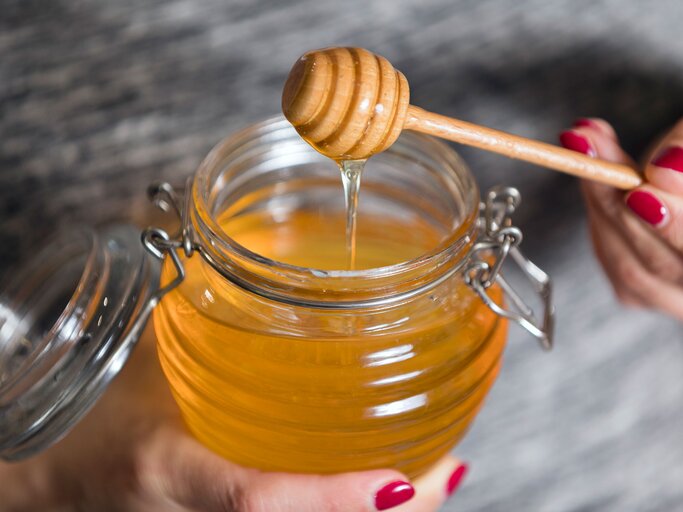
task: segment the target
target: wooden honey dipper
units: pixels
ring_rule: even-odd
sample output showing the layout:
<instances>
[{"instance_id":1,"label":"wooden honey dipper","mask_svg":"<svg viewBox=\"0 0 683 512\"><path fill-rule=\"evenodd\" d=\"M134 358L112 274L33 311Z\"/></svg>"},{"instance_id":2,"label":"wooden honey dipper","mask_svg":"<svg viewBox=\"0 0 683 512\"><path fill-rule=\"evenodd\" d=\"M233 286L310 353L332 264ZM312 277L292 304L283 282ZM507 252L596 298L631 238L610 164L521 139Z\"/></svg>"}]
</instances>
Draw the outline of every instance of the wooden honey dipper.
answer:
<instances>
[{"instance_id":1,"label":"wooden honey dipper","mask_svg":"<svg viewBox=\"0 0 683 512\"><path fill-rule=\"evenodd\" d=\"M409 104L409 87L405 76L382 57L360 48L327 48L306 53L293 65L284 87L282 99L283 113L305 140L321 153L336 160L361 160L386 149L394 143L403 129L415 130L467 145L476 147L588 179L598 181L623 189L631 189L643 183L640 175L631 167L602 160L546 143L514 135L430 112Z\"/></svg>"}]
</instances>

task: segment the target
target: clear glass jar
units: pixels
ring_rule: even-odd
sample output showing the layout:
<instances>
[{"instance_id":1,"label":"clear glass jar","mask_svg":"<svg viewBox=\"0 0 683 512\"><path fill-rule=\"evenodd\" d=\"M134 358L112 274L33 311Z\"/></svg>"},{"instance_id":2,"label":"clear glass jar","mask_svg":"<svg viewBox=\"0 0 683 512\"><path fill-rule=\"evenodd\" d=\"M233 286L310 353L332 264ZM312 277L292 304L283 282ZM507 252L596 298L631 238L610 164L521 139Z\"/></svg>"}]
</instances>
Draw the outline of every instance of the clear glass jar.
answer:
<instances>
[{"instance_id":1,"label":"clear glass jar","mask_svg":"<svg viewBox=\"0 0 683 512\"><path fill-rule=\"evenodd\" d=\"M222 141L205 159L194 178L189 209L191 230L205 257L184 259L186 279L164 298L153 314L161 364L186 422L193 435L217 453L240 464L266 470L325 473L392 467L415 477L454 447L466 432L497 375L506 338L507 322L485 305L460 272L478 237L479 191L467 167L451 148L429 137L406 132L392 148L372 158L363 176L359 224L380 218L405 228L405 237L421 222L439 236L433 249L410 260L386 267L349 271L304 268L273 261L242 246L225 231L223 220L256 215L284 225L301 210L332 219L344 209L342 186L332 163L312 150L285 121L276 119L252 127ZM161 280L171 281L177 270L167 261ZM499 302L501 291L494 285L488 293Z\"/></svg>"},{"instance_id":2,"label":"clear glass jar","mask_svg":"<svg viewBox=\"0 0 683 512\"><path fill-rule=\"evenodd\" d=\"M415 477L460 440L478 411L500 367L508 319L514 320L549 348L553 316L549 277L519 253L521 233L509 220L520 198L514 189L491 190L482 204L473 177L453 150L428 136L406 133L387 151L372 158L363 178L359 218L359 271L333 270L346 248L327 236L342 233L344 202L340 180L331 163L308 147L281 117L261 123L227 138L208 155L182 197L166 183L149 189L158 206L175 209L182 225L175 236L153 227L141 234L129 225L66 231L27 261L0 294L0 459L17 460L38 453L64 436L90 409L125 364L152 311L162 366L188 427L197 438L218 453L241 464L268 470L321 473L395 467ZM539 294L544 306L541 321L501 275L501 265L509 255Z\"/></svg>"}]
</instances>

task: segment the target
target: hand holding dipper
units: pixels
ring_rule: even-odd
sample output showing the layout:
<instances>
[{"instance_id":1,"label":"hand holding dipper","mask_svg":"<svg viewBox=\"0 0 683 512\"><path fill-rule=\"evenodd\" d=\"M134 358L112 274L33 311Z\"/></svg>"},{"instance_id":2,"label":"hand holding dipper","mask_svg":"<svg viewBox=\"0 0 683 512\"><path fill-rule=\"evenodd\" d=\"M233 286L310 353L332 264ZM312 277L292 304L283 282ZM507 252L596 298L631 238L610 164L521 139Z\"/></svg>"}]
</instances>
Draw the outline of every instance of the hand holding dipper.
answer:
<instances>
[{"instance_id":1,"label":"hand holding dipper","mask_svg":"<svg viewBox=\"0 0 683 512\"><path fill-rule=\"evenodd\" d=\"M409 104L409 87L405 76L382 57L360 48L328 48L305 53L292 67L284 87L282 101L283 113L305 140L321 153L335 160L361 160L386 149L394 143L403 129L415 130L463 144L476 147L623 189L631 189L641 185L642 179L635 169L626 165L605 161L546 143L525 138L430 112Z\"/></svg>"}]
</instances>

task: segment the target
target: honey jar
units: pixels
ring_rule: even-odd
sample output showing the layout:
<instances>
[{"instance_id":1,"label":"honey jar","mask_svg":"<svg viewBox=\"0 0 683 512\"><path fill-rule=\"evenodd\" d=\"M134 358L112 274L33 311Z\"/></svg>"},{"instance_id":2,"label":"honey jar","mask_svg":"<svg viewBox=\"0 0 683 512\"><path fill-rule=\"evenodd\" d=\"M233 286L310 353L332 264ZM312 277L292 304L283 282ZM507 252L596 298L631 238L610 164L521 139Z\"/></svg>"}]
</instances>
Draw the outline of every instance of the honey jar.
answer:
<instances>
[{"instance_id":1,"label":"honey jar","mask_svg":"<svg viewBox=\"0 0 683 512\"><path fill-rule=\"evenodd\" d=\"M520 197L513 188L493 188L482 201L474 177L454 150L431 137L405 132L390 149L371 158L363 174L353 270L346 269L345 206L339 178L329 160L314 152L283 118L273 118L227 137L211 151L183 190L164 184L151 188L156 204L176 212L181 227L173 236L155 227L144 231L141 245L132 228L114 227L99 233L87 230L55 244L35 258L53 258L40 287L52 283L37 314L24 280L42 266L35 262L16 279L24 285L8 288L0 333L3 359L0 374L0 453L6 459L21 458L41 450L64 434L94 403L126 359L151 313L162 367L190 433L213 451L239 464L271 471L330 473L388 467L399 469L411 477L421 474L464 436L499 372L509 321L517 322L549 349L553 319L549 277L520 253L521 232L510 221ZM516 262L541 298L543 309L539 319L502 275L503 261ZM38 343L27 326L41 323L51 327ZM72 267L69 279L58 285L59 265ZM46 379L52 383L52 394L46 399ZM58 307L67 296L67 308Z\"/></svg>"}]
</instances>

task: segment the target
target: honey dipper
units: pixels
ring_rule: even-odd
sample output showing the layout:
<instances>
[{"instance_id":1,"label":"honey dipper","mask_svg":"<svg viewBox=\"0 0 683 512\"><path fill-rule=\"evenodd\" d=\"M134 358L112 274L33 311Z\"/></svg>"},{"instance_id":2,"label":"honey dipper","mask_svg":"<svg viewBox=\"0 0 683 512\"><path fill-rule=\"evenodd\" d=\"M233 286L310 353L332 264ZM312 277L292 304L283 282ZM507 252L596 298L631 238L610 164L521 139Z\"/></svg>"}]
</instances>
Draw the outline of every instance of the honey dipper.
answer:
<instances>
[{"instance_id":1,"label":"honey dipper","mask_svg":"<svg viewBox=\"0 0 683 512\"><path fill-rule=\"evenodd\" d=\"M633 168L584 155L567 149L430 112L409 104L409 87L405 76L382 57L360 48L328 48L305 53L292 67L284 87L282 101L283 113L303 138L324 155L337 160L361 160L386 149L394 143L403 129L419 131L470 146L476 147L623 189L631 189L641 184L642 178Z\"/></svg>"}]
</instances>

